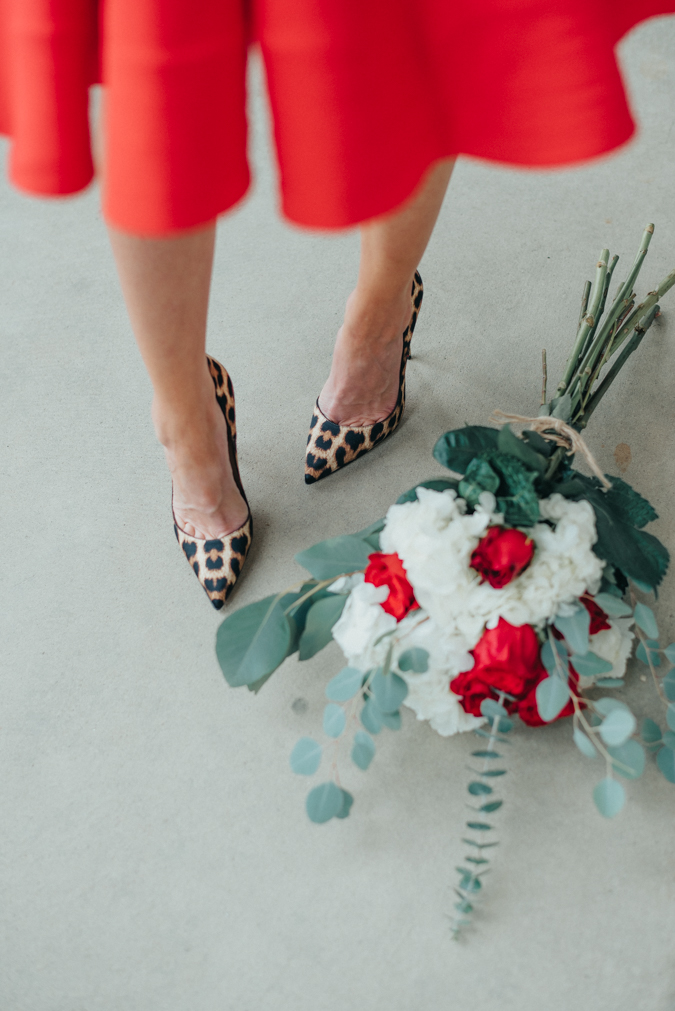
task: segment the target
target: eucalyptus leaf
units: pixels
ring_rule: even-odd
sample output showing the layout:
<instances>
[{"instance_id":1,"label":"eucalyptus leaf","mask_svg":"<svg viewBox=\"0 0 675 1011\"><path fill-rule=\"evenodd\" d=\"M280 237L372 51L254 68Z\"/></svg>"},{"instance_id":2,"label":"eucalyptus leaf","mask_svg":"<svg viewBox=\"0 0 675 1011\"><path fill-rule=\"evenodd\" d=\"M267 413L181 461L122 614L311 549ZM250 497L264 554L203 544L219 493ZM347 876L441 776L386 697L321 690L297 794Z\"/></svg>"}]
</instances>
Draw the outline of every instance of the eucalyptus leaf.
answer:
<instances>
[{"instance_id":1,"label":"eucalyptus leaf","mask_svg":"<svg viewBox=\"0 0 675 1011\"><path fill-rule=\"evenodd\" d=\"M295 559L300 565L308 570L315 579L322 580L335 578L342 575L366 569L371 549L360 537L353 535L344 535L323 541L295 555Z\"/></svg>"},{"instance_id":2,"label":"eucalyptus leaf","mask_svg":"<svg viewBox=\"0 0 675 1011\"><path fill-rule=\"evenodd\" d=\"M607 748L608 752L611 756L618 764L614 765L616 772L626 778L631 779L639 778L643 773L645 765L645 753L643 748L637 741L630 739L620 746Z\"/></svg>"},{"instance_id":3,"label":"eucalyptus leaf","mask_svg":"<svg viewBox=\"0 0 675 1011\"><path fill-rule=\"evenodd\" d=\"M408 687L405 681L398 675L394 673L383 674L378 668L370 683L370 687L373 693L375 703L382 713L391 713L396 711L408 695Z\"/></svg>"},{"instance_id":4,"label":"eucalyptus leaf","mask_svg":"<svg viewBox=\"0 0 675 1011\"><path fill-rule=\"evenodd\" d=\"M502 757L498 752L491 750L478 750L471 753L473 757L476 757L488 759L497 759Z\"/></svg>"},{"instance_id":5,"label":"eucalyptus leaf","mask_svg":"<svg viewBox=\"0 0 675 1011\"><path fill-rule=\"evenodd\" d=\"M398 660L398 666L400 670L404 672L425 673L428 669L429 652L421 647L412 647L401 654Z\"/></svg>"},{"instance_id":6,"label":"eucalyptus leaf","mask_svg":"<svg viewBox=\"0 0 675 1011\"><path fill-rule=\"evenodd\" d=\"M354 737L354 741L351 753L351 758L358 767L363 770L367 770L375 754L376 749L375 744L371 737L363 731L357 731Z\"/></svg>"},{"instance_id":7,"label":"eucalyptus leaf","mask_svg":"<svg viewBox=\"0 0 675 1011\"><path fill-rule=\"evenodd\" d=\"M337 816L343 809L345 802L342 790L333 782L326 782L314 788L308 795L306 801L306 811L311 821L315 823L324 823Z\"/></svg>"},{"instance_id":8,"label":"eucalyptus leaf","mask_svg":"<svg viewBox=\"0 0 675 1011\"><path fill-rule=\"evenodd\" d=\"M634 610L635 623L640 627L647 637L653 639L658 639L659 633L658 626L652 609L643 603L637 603Z\"/></svg>"},{"instance_id":9,"label":"eucalyptus leaf","mask_svg":"<svg viewBox=\"0 0 675 1011\"><path fill-rule=\"evenodd\" d=\"M648 743L655 743L661 740L661 729L655 721L649 718L644 718L642 725L641 734L642 740Z\"/></svg>"},{"instance_id":10,"label":"eucalyptus leaf","mask_svg":"<svg viewBox=\"0 0 675 1011\"><path fill-rule=\"evenodd\" d=\"M656 759L657 766L665 778L671 783L675 783L675 751L668 747L662 747L658 753Z\"/></svg>"},{"instance_id":11,"label":"eucalyptus leaf","mask_svg":"<svg viewBox=\"0 0 675 1011\"><path fill-rule=\"evenodd\" d=\"M568 650L563 641L549 638L547 638L541 648L540 654L543 665L550 674L558 670L559 665L563 672L567 672Z\"/></svg>"},{"instance_id":12,"label":"eucalyptus leaf","mask_svg":"<svg viewBox=\"0 0 675 1011\"><path fill-rule=\"evenodd\" d=\"M589 644L590 615L587 609L582 605L577 608L574 614L568 617L559 615L555 618L554 625L561 632L572 652L582 656L588 652Z\"/></svg>"},{"instance_id":13,"label":"eucalyptus leaf","mask_svg":"<svg viewBox=\"0 0 675 1011\"><path fill-rule=\"evenodd\" d=\"M577 747L586 757L595 758L598 753L594 745L586 734L578 728L575 727L573 733L573 740Z\"/></svg>"},{"instance_id":14,"label":"eucalyptus leaf","mask_svg":"<svg viewBox=\"0 0 675 1011\"><path fill-rule=\"evenodd\" d=\"M629 604L613 594L607 593L597 593L594 599L597 604L608 614L615 617L626 617L632 615L632 609Z\"/></svg>"},{"instance_id":15,"label":"eucalyptus leaf","mask_svg":"<svg viewBox=\"0 0 675 1011\"><path fill-rule=\"evenodd\" d=\"M346 718L344 711L341 706L331 702L326 705L324 709L323 720L323 729L325 734L330 737L335 738L339 737L345 728Z\"/></svg>"},{"instance_id":16,"label":"eucalyptus leaf","mask_svg":"<svg viewBox=\"0 0 675 1011\"><path fill-rule=\"evenodd\" d=\"M614 668L612 663L598 656L590 650L583 655L577 655L575 654L570 657L570 662L577 674L586 677L592 677L611 672Z\"/></svg>"},{"instance_id":17,"label":"eucalyptus leaf","mask_svg":"<svg viewBox=\"0 0 675 1011\"><path fill-rule=\"evenodd\" d=\"M645 648L645 643L640 641L636 650L636 657L642 662L648 665L651 659L651 664L655 667L661 666L661 657L659 653L659 644L657 640L649 639L646 640L647 648Z\"/></svg>"},{"instance_id":18,"label":"eucalyptus leaf","mask_svg":"<svg viewBox=\"0 0 675 1011\"><path fill-rule=\"evenodd\" d=\"M499 800L495 801L491 801L485 804L481 805L480 810L482 812L488 813L492 813L497 810L502 806L503 802L504 801Z\"/></svg>"},{"instance_id":19,"label":"eucalyptus leaf","mask_svg":"<svg viewBox=\"0 0 675 1011\"><path fill-rule=\"evenodd\" d=\"M401 726L401 716L400 711L397 710L390 713L381 712L381 719L384 726L392 730L399 730Z\"/></svg>"},{"instance_id":20,"label":"eucalyptus leaf","mask_svg":"<svg viewBox=\"0 0 675 1011\"><path fill-rule=\"evenodd\" d=\"M675 730L675 703L669 703L666 713L666 721L670 730Z\"/></svg>"},{"instance_id":21,"label":"eucalyptus leaf","mask_svg":"<svg viewBox=\"0 0 675 1011\"><path fill-rule=\"evenodd\" d=\"M624 679L618 678L600 678L595 682L595 686L605 688L613 688L617 689L625 686L625 682Z\"/></svg>"},{"instance_id":22,"label":"eucalyptus leaf","mask_svg":"<svg viewBox=\"0 0 675 1011\"><path fill-rule=\"evenodd\" d=\"M598 783L593 792L593 798L599 812L606 818L613 818L620 812L624 805L625 801L625 791L622 785L611 777L607 777Z\"/></svg>"},{"instance_id":23,"label":"eucalyptus leaf","mask_svg":"<svg viewBox=\"0 0 675 1011\"><path fill-rule=\"evenodd\" d=\"M469 782L468 788L468 792L472 795L476 796L481 795L487 795L493 793L493 788L486 784L478 781Z\"/></svg>"},{"instance_id":24,"label":"eucalyptus leaf","mask_svg":"<svg viewBox=\"0 0 675 1011\"><path fill-rule=\"evenodd\" d=\"M663 650L666 656L670 663L675 664L675 643L671 643Z\"/></svg>"},{"instance_id":25,"label":"eucalyptus leaf","mask_svg":"<svg viewBox=\"0 0 675 1011\"><path fill-rule=\"evenodd\" d=\"M665 695L669 702L675 702L675 668L673 668L663 677L662 685Z\"/></svg>"},{"instance_id":26,"label":"eucalyptus leaf","mask_svg":"<svg viewBox=\"0 0 675 1011\"><path fill-rule=\"evenodd\" d=\"M672 750L675 750L675 731L668 730L663 733L663 744Z\"/></svg>"},{"instance_id":27,"label":"eucalyptus leaf","mask_svg":"<svg viewBox=\"0 0 675 1011\"><path fill-rule=\"evenodd\" d=\"M593 705L597 711L599 713L605 716L614 710L619 709L625 710L626 712L630 713L629 707L624 703L613 697L603 697L593 702Z\"/></svg>"},{"instance_id":28,"label":"eucalyptus leaf","mask_svg":"<svg viewBox=\"0 0 675 1011\"><path fill-rule=\"evenodd\" d=\"M569 700L570 692L568 685L560 678L556 676L549 676L541 681L536 688L535 694L538 712L543 722L552 722L558 716Z\"/></svg>"},{"instance_id":29,"label":"eucalyptus leaf","mask_svg":"<svg viewBox=\"0 0 675 1011\"><path fill-rule=\"evenodd\" d=\"M468 828L474 831L488 831L494 828L489 824L481 822L473 822L467 822L466 824Z\"/></svg>"},{"instance_id":30,"label":"eucalyptus leaf","mask_svg":"<svg viewBox=\"0 0 675 1011\"><path fill-rule=\"evenodd\" d=\"M319 767L322 755L322 746L310 737L304 737L299 739L292 751L290 758L290 765L293 772L303 775L311 775L315 773Z\"/></svg>"},{"instance_id":31,"label":"eucalyptus leaf","mask_svg":"<svg viewBox=\"0 0 675 1011\"><path fill-rule=\"evenodd\" d=\"M360 717L363 725L370 733L375 734L379 733L383 725L383 715L375 703L373 699L369 697L366 701L361 711Z\"/></svg>"},{"instance_id":32,"label":"eucalyptus leaf","mask_svg":"<svg viewBox=\"0 0 675 1011\"><path fill-rule=\"evenodd\" d=\"M326 646L332 639L332 628L339 618L347 600L347 596L342 594L331 594L312 605L308 612L305 627L300 639L299 648L299 659L302 661L310 658Z\"/></svg>"},{"instance_id":33,"label":"eucalyptus leaf","mask_svg":"<svg viewBox=\"0 0 675 1011\"><path fill-rule=\"evenodd\" d=\"M606 745L616 747L624 744L636 730L636 721L634 716L628 709L615 709L607 714L599 728L599 733Z\"/></svg>"},{"instance_id":34,"label":"eucalyptus leaf","mask_svg":"<svg viewBox=\"0 0 675 1011\"><path fill-rule=\"evenodd\" d=\"M508 719L508 713L504 706L492 699L486 698L481 703L480 710L482 715L491 720L498 718Z\"/></svg>"},{"instance_id":35,"label":"eucalyptus leaf","mask_svg":"<svg viewBox=\"0 0 675 1011\"><path fill-rule=\"evenodd\" d=\"M340 810L336 813L335 817L343 819L349 816L354 800L353 795L342 788L341 790L343 801Z\"/></svg>"},{"instance_id":36,"label":"eucalyptus leaf","mask_svg":"<svg viewBox=\"0 0 675 1011\"><path fill-rule=\"evenodd\" d=\"M285 659L291 639L291 629L279 603L279 595L274 595L241 608L231 614L223 621L218 629L216 641L216 656L229 686L236 687L255 683L273 672Z\"/></svg>"},{"instance_id":37,"label":"eucalyptus leaf","mask_svg":"<svg viewBox=\"0 0 675 1011\"><path fill-rule=\"evenodd\" d=\"M363 680L363 673L355 668L345 667L335 676L328 683L325 690L326 697L330 700L336 702L341 702L350 700L358 693L361 688Z\"/></svg>"}]
</instances>

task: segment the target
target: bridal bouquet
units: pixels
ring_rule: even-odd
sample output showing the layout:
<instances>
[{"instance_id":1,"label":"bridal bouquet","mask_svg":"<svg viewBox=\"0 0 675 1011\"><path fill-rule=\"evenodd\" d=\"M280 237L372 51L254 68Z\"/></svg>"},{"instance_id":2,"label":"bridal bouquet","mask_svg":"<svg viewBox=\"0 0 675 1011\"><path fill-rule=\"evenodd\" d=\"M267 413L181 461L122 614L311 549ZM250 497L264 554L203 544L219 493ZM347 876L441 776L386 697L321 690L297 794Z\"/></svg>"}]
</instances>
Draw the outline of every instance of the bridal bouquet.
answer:
<instances>
[{"instance_id":1,"label":"bridal bouquet","mask_svg":"<svg viewBox=\"0 0 675 1011\"><path fill-rule=\"evenodd\" d=\"M587 757L605 763L592 796L601 815L615 817L626 800L621 779L638 779L651 752L664 778L675 784L675 668L675 643L661 650L655 615L643 598L657 591L670 561L667 550L644 526L657 517L650 503L620 478L603 475L580 434L628 356L637 348L659 311L658 300L675 282L675 270L636 307L633 287L654 228L647 227L635 263L604 314L612 274L618 258L602 250L593 285L586 283L574 348L554 397L547 401L545 356L542 406L536 419L494 412L495 427L469 426L447 432L435 443L434 458L451 472L447 477L423 482L402 495L383 518L358 533L325 540L295 557L312 578L232 613L218 630L217 655L228 684L258 691L286 657L297 651L300 661L310 658L334 639L343 651L347 664L326 682L323 739L301 737L289 757L292 771L310 777L324 767L323 781L309 791L305 809L316 823L349 816L354 797L343 783L342 758L366 770L375 756L377 734L400 727L402 704L444 737L471 730L478 738L468 789L471 811L463 840L467 853L458 869L453 934L467 925L482 887L502 803L497 785L506 772L504 756L515 720L537 728L569 717L571 742ZM665 711L664 725L638 720L622 696L628 660L637 644L637 657L646 664ZM574 468L574 458L583 460L588 474Z\"/></svg>"}]
</instances>

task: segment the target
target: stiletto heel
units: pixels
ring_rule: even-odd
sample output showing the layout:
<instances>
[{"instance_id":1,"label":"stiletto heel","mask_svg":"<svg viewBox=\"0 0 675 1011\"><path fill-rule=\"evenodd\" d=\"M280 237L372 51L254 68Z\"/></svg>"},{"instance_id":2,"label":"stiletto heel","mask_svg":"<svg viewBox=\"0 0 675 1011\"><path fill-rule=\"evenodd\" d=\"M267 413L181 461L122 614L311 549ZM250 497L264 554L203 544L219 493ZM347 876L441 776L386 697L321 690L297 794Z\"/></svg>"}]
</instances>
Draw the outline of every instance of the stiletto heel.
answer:
<instances>
[{"instance_id":1,"label":"stiletto heel","mask_svg":"<svg viewBox=\"0 0 675 1011\"><path fill-rule=\"evenodd\" d=\"M405 377L407 360L410 356L410 345L423 297L423 284L420 274L415 272L411 294L411 317L403 336L403 345L400 369L399 393L395 408L387 418L374 424L360 427L338 424L327 418L321 410L317 399L311 422L307 444L305 468L305 483L311 484L341 469L371 450L395 431L401 420L405 405Z\"/></svg>"},{"instance_id":2,"label":"stiletto heel","mask_svg":"<svg viewBox=\"0 0 675 1011\"><path fill-rule=\"evenodd\" d=\"M252 516L249 508L247 518L239 528L231 533L218 538L203 539L191 536L179 527L174 516L174 529L179 545L215 609L221 609L233 590L240 575L250 548L253 532ZM207 364L214 384L216 399L226 421L230 461L235 482L247 506L248 502L240 478L236 446L236 425L234 392L231 380L227 372L219 362L207 355Z\"/></svg>"}]
</instances>

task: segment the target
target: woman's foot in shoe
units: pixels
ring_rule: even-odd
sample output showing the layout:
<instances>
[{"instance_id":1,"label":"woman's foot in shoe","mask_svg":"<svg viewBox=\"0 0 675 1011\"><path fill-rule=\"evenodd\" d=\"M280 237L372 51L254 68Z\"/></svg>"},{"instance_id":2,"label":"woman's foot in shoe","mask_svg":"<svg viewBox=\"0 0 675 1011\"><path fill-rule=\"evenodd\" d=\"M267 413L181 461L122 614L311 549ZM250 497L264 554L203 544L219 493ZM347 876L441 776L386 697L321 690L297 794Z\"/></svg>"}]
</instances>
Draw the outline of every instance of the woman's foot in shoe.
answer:
<instances>
[{"instance_id":1,"label":"woman's foot in shoe","mask_svg":"<svg viewBox=\"0 0 675 1011\"><path fill-rule=\"evenodd\" d=\"M249 510L234 479L230 458L227 428L224 416L215 398L212 381L209 377L204 399L204 409L201 417L194 417L194 411L188 419L180 419L173 410L155 402L153 406L153 418L158 437L164 447L173 485L173 511L177 526L190 536L201 539L219 538L236 531L246 520Z\"/></svg>"},{"instance_id":2,"label":"woman's foot in shoe","mask_svg":"<svg viewBox=\"0 0 675 1011\"><path fill-rule=\"evenodd\" d=\"M359 427L371 425L388 417L395 408L399 394L402 347L402 335L411 317L410 286L408 284L395 300L378 304L365 304L357 289L348 298L343 326L339 330L334 351L330 375L319 396L319 406L326 417L338 424Z\"/></svg>"}]
</instances>

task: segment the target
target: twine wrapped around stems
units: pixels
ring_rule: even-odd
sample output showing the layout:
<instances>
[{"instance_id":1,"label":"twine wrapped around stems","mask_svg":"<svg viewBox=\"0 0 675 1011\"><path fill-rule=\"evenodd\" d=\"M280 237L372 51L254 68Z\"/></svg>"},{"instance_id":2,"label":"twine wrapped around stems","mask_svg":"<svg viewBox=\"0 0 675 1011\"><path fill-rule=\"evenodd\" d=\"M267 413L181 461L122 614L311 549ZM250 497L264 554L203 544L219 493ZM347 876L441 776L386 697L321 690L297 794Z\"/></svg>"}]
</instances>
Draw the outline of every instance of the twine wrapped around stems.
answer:
<instances>
[{"instance_id":1,"label":"twine wrapped around stems","mask_svg":"<svg viewBox=\"0 0 675 1011\"><path fill-rule=\"evenodd\" d=\"M606 490L611 489L611 484L604 475L587 445L578 432L560 419L549 416L542 416L534 418L507 413L494 409L492 420L499 425L514 423L524 424L545 438L566 449L568 453L580 454Z\"/></svg>"}]
</instances>

